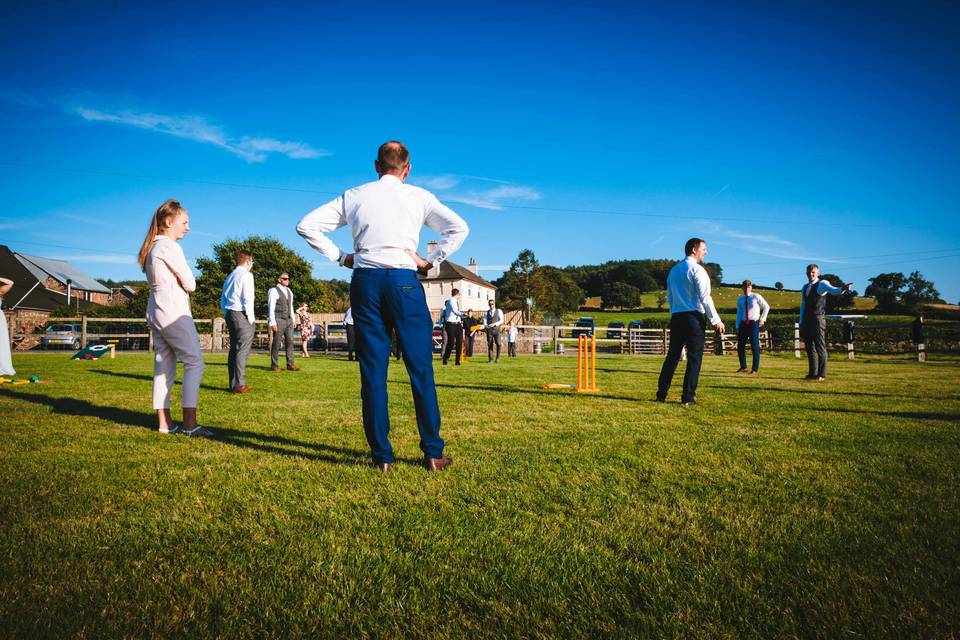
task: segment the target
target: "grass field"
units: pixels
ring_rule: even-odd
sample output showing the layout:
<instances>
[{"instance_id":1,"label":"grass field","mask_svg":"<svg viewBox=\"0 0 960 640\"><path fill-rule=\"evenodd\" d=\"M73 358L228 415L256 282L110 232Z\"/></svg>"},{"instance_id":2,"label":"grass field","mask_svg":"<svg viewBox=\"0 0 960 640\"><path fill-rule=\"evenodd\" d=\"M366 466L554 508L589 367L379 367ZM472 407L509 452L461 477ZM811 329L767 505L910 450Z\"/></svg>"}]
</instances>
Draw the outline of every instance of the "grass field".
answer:
<instances>
[{"instance_id":1,"label":"grass field","mask_svg":"<svg viewBox=\"0 0 960 640\"><path fill-rule=\"evenodd\" d=\"M960 629L960 361L833 360L828 383L803 383L804 363L787 356L764 358L761 378L737 377L734 357L706 357L697 407L682 408L675 385L669 404L652 402L660 358L611 356L599 360L597 395L545 391L540 383L573 381L576 363L571 357L523 356L492 366L437 367L437 381L452 469L435 475L421 469L409 386L401 368L391 366L390 389L398 467L386 477L367 466L355 363L329 358L300 359L301 373L270 373L266 355L251 357L250 396L227 395L225 356L207 356L200 420L220 436L212 441L157 434L149 407L152 362L146 354L120 354L115 361L69 362L62 353L16 356L20 375L41 374L50 384L0 387L0 626L5 637L232 637L700 637L705 638L778 637L955 638Z\"/></svg>"}]
</instances>

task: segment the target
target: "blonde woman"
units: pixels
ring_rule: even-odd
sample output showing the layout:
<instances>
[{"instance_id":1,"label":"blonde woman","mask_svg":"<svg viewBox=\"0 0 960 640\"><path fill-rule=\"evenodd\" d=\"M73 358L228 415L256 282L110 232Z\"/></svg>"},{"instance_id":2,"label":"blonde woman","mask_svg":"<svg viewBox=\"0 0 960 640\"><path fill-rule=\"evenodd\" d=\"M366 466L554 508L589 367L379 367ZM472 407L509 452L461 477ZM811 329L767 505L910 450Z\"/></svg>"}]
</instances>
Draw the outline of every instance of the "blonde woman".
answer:
<instances>
[{"instance_id":1,"label":"blonde woman","mask_svg":"<svg viewBox=\"0 0 960 640\"><path fill-rule=\"evenodd\" d=\"M7 376L13 376L16 372L13 367L10 346L10 340L5 315L0 308L0 375ZM0 301L10 290L15 283L11 280L0 276Z\"/></svg>"},{"instance_id":2,"label":"blonde woman","mask_svg":"<svg viewBox=\"0 0 960 640\"><path fill-rule=\"evenodd\" d=\"M139 254L139 263L147 278L150 290L147 312L147 321L152 333L155 354L154 363L153 408L157 411L160 433L170 434L179 432L189 436L211 437L213 433L197 424L197 404L204 363L198 337L191 312L189 294L195 290L196 282L178 242L189 232L189 213L174 199L163 203L155 213ZM179 358L184 364L182 391L183 423L181 427L173 423L170 412L170 392L176 378L176 363Z\"/></svg>"}]
</instances>

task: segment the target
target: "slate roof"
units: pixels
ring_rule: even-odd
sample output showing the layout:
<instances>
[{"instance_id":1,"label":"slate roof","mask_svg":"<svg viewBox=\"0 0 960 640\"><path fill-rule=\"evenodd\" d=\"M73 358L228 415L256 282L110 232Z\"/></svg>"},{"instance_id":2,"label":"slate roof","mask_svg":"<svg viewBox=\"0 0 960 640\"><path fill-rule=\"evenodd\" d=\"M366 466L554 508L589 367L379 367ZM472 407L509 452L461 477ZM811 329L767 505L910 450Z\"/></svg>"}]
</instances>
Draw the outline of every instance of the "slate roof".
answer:
<instances>
[{"instance_id":1,"label":"slate roof","mask_svg":"<svg viewBox=\"0 0 960 640\"><path fill-rule=\"evenodd\" d=\"M459 280L461 279L481 285L495 290L496 287L473 272L468 268L450 261L445 261L440 264L438 275L429 277L424 276L420 276L421 281Z\"/></svg>"}]
</instances>

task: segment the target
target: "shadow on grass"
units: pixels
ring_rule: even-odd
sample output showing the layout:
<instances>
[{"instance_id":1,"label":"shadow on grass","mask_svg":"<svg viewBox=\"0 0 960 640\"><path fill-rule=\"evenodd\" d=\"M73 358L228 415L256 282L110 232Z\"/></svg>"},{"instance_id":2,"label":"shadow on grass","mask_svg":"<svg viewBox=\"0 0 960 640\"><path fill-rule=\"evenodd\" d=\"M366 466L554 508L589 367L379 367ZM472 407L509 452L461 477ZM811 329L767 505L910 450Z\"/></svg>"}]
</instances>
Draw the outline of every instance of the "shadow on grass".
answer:
<instances>
[{"instance_id":1,"label":"shadow on grass","mask_svg":"<svg viewBox=\"0 0 960 640\"><path fill-rule=\"evenodd\" d=\"M319 443L306 442L284 437L206 424L215 434L214 441L242 448L293 458L301 458L313 461L354 466L363 466L369 462L369 452ZM136 427L156 431L156 418L153 412L147 413L123 408L97 405L82 399L51 396L0 389L0 396L46 406L56 414L80 417L91 417L112 422L124 427ZM396 458L398 462L420 465L422 460L410 458ZM308 449L312 451L303 451L297 449Z\"/></svg>"},{"instance_id":2,"label":"shadow on grass","mask_svg":"<svg viewBox=\"0 0 960 640\"><path fill-rule=\"evenodd\" d=\"M447 388L463 390L488 391L496 392L526 394L541 396L561 397L566 395L628 401L633 402L645 402L645 399L637 397L611 395L599 393L587 393L579 394L562 390L552 390L517 387L502 385L462 385L443 383L435 383L436 388ZM409 380L400 380L395 383L409 386Z\"/></svg>"},{"instance_id":3,"label":"shadow on grass","mask_svg":"<svg viewBox=\"0 0 960 640\"><path fill-rule=\"evenodd\" d=\"M153 382L153 376L148 374L138 374L121 372L99 369L90 369L90 372L104 375ZM201 384L201 388L210 391L221 391L227 393L230 391L226 386L222 387L215 387L211 385ZM182 385L182 380L176 380L174 385Z\"/></svg>"},{"instance_id":4,"label":"shadow on grass","mask_svg":"<svg viewBox=\"0 0 960 640\"><path fill-rule=\"evenodd\" d=\"M886 417L910 419L923 420L935 420L946 421L955 423L960 422L960 414L956 413L919 412L913 411L898 412L896 411L884 411L838 408L831 408L809 407L809 409L822 412L872 415Z\"/></svg>"},{"instance_id":5,"label":"shadow on grass","mask_svg":"<svg viewBox=\"0 0 960 640\"><path fill-rule=\"evenodd\" d=\"M806 395L830 395L887 398L916 399L916 396L900 394L892 394L869 392L831 390L823 388L823 383L809 382L810 387L803 389L792 389L775 387L719 385L711 384L707 388L733 390L739 392L764 392L786 393ZM753 378L758 381L763 378Z\"/></svg>"}]
</instances>

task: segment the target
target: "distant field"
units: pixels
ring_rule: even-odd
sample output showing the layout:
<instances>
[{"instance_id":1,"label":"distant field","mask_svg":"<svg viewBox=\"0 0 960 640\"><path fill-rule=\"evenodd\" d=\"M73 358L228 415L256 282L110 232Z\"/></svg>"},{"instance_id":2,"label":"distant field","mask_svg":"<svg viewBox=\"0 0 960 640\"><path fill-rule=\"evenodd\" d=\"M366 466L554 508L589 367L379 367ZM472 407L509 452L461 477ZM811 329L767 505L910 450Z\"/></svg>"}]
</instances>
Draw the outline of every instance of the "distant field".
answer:
<instances>
[{"instance_id":1,"label":"distant field","mask_svg":"<svg viewBox=\"0 0 960 640\"><path fill-rule=\"evenodd\" d=\"M71 363L64 354L15 355L21 375L39 374L50 383L0 388L0 636L14 638L750 638L956 638L960 632L960 483L960 363L956 358L919 365L905 358L833 359L828 383L804 383L805 362L789 356L765 356L759 379L737 375L735 357L706 357L696 408L681 407L675 387L667 404L653 402L660 357L601 356L596 370L601 392L590 395L544 390L542 383L575 381L576 358L547 355L437 368L438 392L453 468L432 476L418 466L417 434L408 378L391 362L388 386L399 465L386 478L367 466L356 363L328 356L297 360L302 372L271 373L265 354L251 357L249 397L227 394L225 355L208 355L199 416L219 437L210 441L159 435L150 411L151 355L121 353L116 360Z\"/></svg>"},{"instance_id":2,"label":"distant field","mask_svg":"<svg viewBox=\"0 0 960 640\"><path fill-rule=\"evenodd\" d=\"M646 293L641 296L641 313L633 312L585 311L567 315L564 319L573 320L582 315L589 315L594 317L597 322L611 312L610 320L624 320L624 313L632 318L644 318L655 317L658 312L656 301L657 293ZM762 290L758 291L769 303L772 311L799 311L800 293L795 291ZM737 299L742 294L742 290L736 287L718 287L713 289L712 297L719 311L735 313ZM875 306L875 302L872 298L856 297L854 308L848 311L852 313L872 310ZM583 307L591 309L599 309L601 304L601 297L590 297L586 301ZM662 312L668 317L667 308L665 304ZM604 324L609 320L603 319Z\"/></svg>"}]
</instances>

